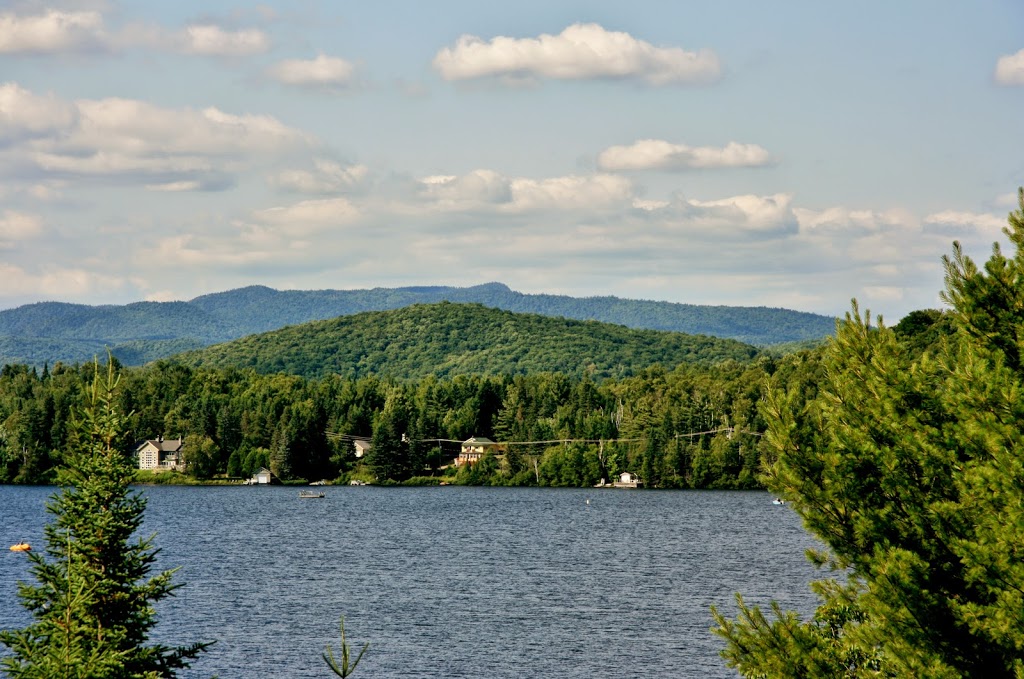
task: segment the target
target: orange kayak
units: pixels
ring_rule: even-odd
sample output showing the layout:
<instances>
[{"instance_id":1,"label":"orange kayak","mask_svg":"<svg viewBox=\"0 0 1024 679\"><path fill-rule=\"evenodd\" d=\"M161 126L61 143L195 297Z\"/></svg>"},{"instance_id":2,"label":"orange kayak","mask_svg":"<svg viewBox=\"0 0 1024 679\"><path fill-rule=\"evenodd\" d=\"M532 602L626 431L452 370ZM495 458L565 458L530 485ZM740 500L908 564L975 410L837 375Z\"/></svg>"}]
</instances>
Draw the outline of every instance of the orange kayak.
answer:
<instances>
[{"instance_id":1,"label":"orange kayak","mask_svg":"<svg viewBox=\"0 0 1024 679\"><path fill-rule=\"evenodd\" d=\"M26 552L31 551L31 547L28 543L22 542L9 547L11 551L20 552Z\"/></svg>"}]
</instances>

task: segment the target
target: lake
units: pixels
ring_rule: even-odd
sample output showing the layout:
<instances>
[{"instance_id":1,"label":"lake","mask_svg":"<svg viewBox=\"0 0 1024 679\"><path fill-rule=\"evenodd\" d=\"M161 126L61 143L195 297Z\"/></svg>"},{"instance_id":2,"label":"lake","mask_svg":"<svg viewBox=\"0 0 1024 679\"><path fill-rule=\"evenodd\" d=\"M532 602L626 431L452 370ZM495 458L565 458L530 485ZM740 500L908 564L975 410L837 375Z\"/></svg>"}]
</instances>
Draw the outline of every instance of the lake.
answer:
<instances>
[{"instance_id":1,"label":"lake","mask_svg":"<svg viewBox=\"0 0 1024 679\"><path fill-rule=\"evenodd\" d=\"M174 644L217 639L217 643L183 677L254 677L331 676L320 656L328 642L337 650L339 617L343 614L350 643L372 645L354 677L733 677L718 655L722 642L710 632L712 604L732 613L737 590L751 603L778 602L808 614L816 603L806 584L818 575L802 554L816 545L787 506L775 506L764 492L437 487L415 488L325 487L325 499L300 499L295 487L186 487L140 486L148 501L144 533L156 532L162 567L182 566L175 581L185 583L174 598L160 604L155 639ZM6 547L23 539L43 548L44 503L55 488L0 486L0 628L22 627L30 620L16 598L16 581L28 580L27 559Z\"/></svg>"}]
</instances>

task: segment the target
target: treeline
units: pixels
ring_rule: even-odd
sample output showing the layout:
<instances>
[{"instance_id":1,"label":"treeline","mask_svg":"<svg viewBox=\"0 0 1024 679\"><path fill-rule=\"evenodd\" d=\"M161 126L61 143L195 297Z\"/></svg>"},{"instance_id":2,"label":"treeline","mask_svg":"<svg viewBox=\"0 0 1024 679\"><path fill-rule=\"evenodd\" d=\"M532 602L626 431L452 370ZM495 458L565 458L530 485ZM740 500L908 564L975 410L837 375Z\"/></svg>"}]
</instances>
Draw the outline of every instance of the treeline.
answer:
<instances>
[{"instance_id":1,"label":"treeline","mask_svg":"<svg viewBox=\"0 0 1024 679\"><path fill-rule=\"evenodd\" d=\"M266 465L282 478L332 479L352 473L357 463L350 436L373 437L373 449L361 463L379 479L405 480L415 476L437 474L459 454L458 442L479 435L503 442L549 442L509 446L506 456L489 458L462 472L461 483L587 486L625 470L639 474L653 487L755 488L760 456L760 422L756 407L766 376L776 374L813 385L816 360L812 352L779 359L763 358L754 363L727 362L715 368L686 366L670 371L655 367L627 379L599 381L553 373L531 375L432 377L407 383L373 376L351 379L335 376L315 379L234 369L192 368L163 361L145 368L121 368L119 397L133 440L185 436L189 473L198 478L243 477ZM5 366L0 373L0 482L47 483L68 447L69 416L95 372L93 365L58 366L40 371L23 366ZM568 439L593 441L564 444L550 442Z\"/></svg>"}]
</instances>

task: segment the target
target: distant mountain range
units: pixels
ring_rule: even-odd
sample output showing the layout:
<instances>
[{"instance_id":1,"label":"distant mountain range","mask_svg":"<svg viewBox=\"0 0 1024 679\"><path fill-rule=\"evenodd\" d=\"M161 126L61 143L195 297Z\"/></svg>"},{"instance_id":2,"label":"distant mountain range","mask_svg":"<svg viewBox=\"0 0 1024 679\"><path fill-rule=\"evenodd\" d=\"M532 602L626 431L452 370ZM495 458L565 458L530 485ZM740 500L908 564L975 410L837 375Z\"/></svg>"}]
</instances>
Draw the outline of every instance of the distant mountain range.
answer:
<instances>
[{"instance_id":1,"label":"distant mountain range","mask_svg":"<svg viewBox=\"0 0 1024 679\"><path fill-rule=\"evenodd\" d=\"M316 379L335 374L352 379L374 375L417 380L427 376L448 377L471 374L502 375L549 373L619 378L628 377L656 364L671 369L681 364L712 365L731 360L742 363L757 357L759 349L731 339L666 331L627 328L621 325L510 312L474 304L441 302L415 305L392 310L368 312L298 325L254 335L178 355L169 360L197 367L250 368L262 373L284 373Z\"/></svg>"},{"instance_id":2,"label":"distant mountain range","mask_svg":"<svg viewBox=\"0 0 1024 679\"><path fill-rule=\"evenodd\" d=\"M280 291L260 285L201 296L187 302L140 302L123 305L94 306L54 302L31 304L0 312L0 363L21 363L35 365L83 362L105 353L108 347L124 365L137 365L188 350L309 321L439 302L473 303L509 311L580 320L595 320L640 329L665 330L730 339L761 347L785 343L819 340L835 332L835 318L779 308L708 306L625 299L610 296L578 298L556 295L519 293L498 282L464 288L438 286L344 290Z\"/></svg>"}]
</instances>

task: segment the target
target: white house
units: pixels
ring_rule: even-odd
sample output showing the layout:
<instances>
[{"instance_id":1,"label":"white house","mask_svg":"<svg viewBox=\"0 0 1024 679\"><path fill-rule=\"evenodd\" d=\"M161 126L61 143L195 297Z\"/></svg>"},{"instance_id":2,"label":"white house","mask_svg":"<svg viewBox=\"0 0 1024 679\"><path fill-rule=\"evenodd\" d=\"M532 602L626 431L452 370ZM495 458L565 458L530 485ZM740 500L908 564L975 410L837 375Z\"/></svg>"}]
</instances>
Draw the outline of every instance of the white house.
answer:
<instances>
[{"instance_id":1,"label":"white house","mask_svg":"<svg viewBox=\"0 0 1024 679\"><path fill-rule=\"evenodd\" d=\"M484 437L472 437L461 444L461 450L459 455L455 462L456 466L478 462L487 452L498 452L499 448L499 444L488 438Z\"/></svg>"},{"instance_id":2,"label":"white house","mask_svg":"<svg viewBox=\"0 0 1024 679\"><path fill-rule=\"evenodd\" d=\"M368 452L371 447L371 442L368 440L355 439L353 443L355 451L355 458L361 458Z\"/></svg>"},{"instance_id":3,"label":"white house","mask_svg":"<svg viewBox=\"0 0 1024 679\"><path fill-rule=\"evenodd\" d=\"M135 451L138 461L139 469L158 471L177 470L184 470L184 461L182 454L184 443L184 438L168 439L159 436L157 439L147 440L140 444Z\"/></svg>"}]
</instances>

